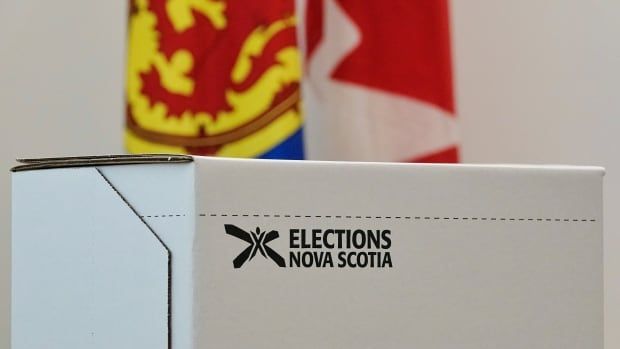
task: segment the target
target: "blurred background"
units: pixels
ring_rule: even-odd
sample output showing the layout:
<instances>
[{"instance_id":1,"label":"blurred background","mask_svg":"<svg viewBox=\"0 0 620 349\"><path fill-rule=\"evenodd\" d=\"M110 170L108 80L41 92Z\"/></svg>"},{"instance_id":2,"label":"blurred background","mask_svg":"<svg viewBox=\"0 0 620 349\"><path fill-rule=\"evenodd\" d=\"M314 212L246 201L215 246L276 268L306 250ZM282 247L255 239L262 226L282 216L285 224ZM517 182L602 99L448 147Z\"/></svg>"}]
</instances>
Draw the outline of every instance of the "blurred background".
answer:
<instances>
[{"instance_id":1,"label":"blurred background","mask_svg":"<svg viewBox=\"0 0 620 349\"><path fill-rule=\"evenodd\" d=\"M620 240L617 233L620 229L620 120L620 39L620 2L613 0L584 1L574 0L472 0L450 2L449 13L453 98L454 106L440 109L456 116L456 123L440 126L439 137L445 137L440 146L458 146L462 163L505 163L599 165L607 168L605 182L606 348L620 348ZM3 169L0 173L0 348L9 348L10 247L10 168L16 158L87 154L125 153L125 86L128 10L126 1L28 0L13 1L3 0L0 5L0 163ZM342 125L328 125L324 121L308 121L305 137L316 144L328 142L329 132L337 132ZM332 158L372 159L376 153L352 154L346 144L334 144L341 148ZM308 157L329 158L320 146L310 146ZM401 37L404 52L408 43L405 37Z\"/></svg>"}]
</instances>

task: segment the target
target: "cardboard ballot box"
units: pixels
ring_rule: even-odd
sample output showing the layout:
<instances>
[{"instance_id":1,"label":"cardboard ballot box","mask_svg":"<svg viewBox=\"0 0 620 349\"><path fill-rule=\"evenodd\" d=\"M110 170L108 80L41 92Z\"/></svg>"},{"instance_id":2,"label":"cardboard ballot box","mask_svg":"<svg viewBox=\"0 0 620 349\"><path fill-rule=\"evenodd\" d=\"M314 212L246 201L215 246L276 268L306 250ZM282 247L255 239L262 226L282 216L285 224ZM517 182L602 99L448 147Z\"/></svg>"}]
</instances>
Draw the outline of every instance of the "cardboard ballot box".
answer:
<instances>
[{"instance_id":1,"label":"cardboard ballot box","mask_svg":"<svg viewBox=\"0 0 620 349\"><path fill-rule=\"evenodd\" d=\"M601 167L449 165L248 160L180 156L150 155L27 160L13 172L12 321L12 349L53 348L378 348L470 349L490 348L567 349L603 349L602 171Z\"/></svg>"}]
</instances>

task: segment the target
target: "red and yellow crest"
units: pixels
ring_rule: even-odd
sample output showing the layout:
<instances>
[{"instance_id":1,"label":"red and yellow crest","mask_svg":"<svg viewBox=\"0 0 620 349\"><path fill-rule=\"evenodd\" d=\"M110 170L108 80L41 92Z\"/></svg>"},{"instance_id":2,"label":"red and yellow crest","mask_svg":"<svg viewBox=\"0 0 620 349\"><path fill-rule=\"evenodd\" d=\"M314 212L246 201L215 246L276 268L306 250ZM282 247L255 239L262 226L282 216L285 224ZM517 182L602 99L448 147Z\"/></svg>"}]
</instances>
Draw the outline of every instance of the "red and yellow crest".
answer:
<instances>
[{"instance_id":1,"label":"red and yellow crest","mask_svg":"<svg viewBox=\"0 0 620 349\"><path fill-rule=\"evenodd\" d=\"M156 152L251 157L264 153L292 135L300 129L302 122L299 106L300 57L296 42L296 23L293 0L229 1L207 0L133 0L130 12L127 76L127 119L126 146L130 152L139 153Z\"/></svg>"}]
</instances>

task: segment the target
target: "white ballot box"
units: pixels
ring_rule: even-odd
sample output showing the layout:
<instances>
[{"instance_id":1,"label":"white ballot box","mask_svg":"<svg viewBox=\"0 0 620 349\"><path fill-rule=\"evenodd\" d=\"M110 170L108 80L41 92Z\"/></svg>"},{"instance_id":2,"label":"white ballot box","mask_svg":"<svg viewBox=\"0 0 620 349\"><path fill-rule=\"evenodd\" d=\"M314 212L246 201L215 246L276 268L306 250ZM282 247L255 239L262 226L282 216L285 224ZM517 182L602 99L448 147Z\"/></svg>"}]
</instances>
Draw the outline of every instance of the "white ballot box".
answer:
<instances>
[{"instance_id":1,"label":"white ballot box","mask_svg":"<svg viewBox=\"0 0 620 349\"><path fill-rule=\"evenodd\" d=\"M249 160L167 155L144 155L23 160L24 164L13 169L12 300L12 349L130 348L169 349L214 348L379 348L468 349L603 349L602 169L593 167L496 165L458 165Z\"/></svg>"}]
</instances>

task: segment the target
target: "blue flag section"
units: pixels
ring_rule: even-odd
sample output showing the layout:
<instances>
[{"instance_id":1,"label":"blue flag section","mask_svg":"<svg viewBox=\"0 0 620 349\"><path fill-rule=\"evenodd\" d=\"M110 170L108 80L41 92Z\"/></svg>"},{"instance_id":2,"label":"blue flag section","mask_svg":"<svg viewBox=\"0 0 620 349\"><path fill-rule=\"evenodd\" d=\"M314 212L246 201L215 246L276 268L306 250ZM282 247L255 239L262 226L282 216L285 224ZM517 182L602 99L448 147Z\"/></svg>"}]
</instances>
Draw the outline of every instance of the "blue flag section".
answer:
<instances>
[{"instance_id":1,"label":"blue flag section","mask_svg":"<svg viewBox=\"0 0 620 349\"><path fill-rule=\"evenodd\" d=\"M303 128L300 128L299 130L286 140L262 155L258 156L258 158L263 159L282 159L301 160L305 158L304 154L303 133Z\"/></svg>"}]
</instances>

